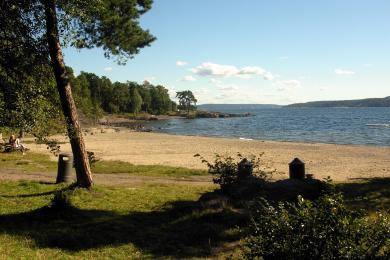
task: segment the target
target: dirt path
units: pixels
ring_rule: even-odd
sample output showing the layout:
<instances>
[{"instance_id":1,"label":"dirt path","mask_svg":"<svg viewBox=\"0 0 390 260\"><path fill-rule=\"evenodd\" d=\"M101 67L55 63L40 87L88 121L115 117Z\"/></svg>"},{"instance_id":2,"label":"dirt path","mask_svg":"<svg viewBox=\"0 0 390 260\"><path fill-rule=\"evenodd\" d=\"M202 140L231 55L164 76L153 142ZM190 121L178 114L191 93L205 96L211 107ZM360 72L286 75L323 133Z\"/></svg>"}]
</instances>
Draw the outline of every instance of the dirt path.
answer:
<instances>
[{"instance_id":1,"label":"dirt path","mask_svg":"<svg viewBox=\"0 0 390 260\"><path fill-rule=\"evenodd\" d=\"M113 186L137 186L145 184L173 184L196 185L213 185L211 176L198 176L176 177L163 177L147 176L127 174L94 174L94 184ZM22 180L26 180L49 183L55 183L56 177L56 173L44 173L24 172L19 170L7 169L0 169L0 181L6 180L17 181Z\"/></svg>"}]
</instances>

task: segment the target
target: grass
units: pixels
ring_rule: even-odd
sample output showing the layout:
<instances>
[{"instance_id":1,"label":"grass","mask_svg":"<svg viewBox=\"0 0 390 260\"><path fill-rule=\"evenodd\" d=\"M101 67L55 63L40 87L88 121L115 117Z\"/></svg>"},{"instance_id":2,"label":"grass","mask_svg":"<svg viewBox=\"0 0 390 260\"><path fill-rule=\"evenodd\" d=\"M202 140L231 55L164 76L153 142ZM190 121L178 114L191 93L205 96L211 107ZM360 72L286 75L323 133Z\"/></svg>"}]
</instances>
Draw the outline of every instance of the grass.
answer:
<instances>
[{"instance_id":1,"label":"grass","mask_svg":"<svg viewBox=\"0 0 390 260\"><path fill-rule=\"evenodd\" d=\"M56 185L24 181L20 182L8 182L0 181L0 259L25 258L30 259L75 258L84 259L107 258L130 259L138 258L161 259L224 257L231 253L225 249L231 244L235 245L243 234L236 226L245 225L247 218L228 207L216 209L203 208L196 202L200 195L210 191L216 187L212 185L156 184L144 184L133 187L115 187L95 186L92 191L73 189L66 185ZM343 193L349 208L366 210L370 212L390 208L390 178L361 179L352 183L338 183L335 188ZM93 164L93 173L126 173L131 175L180 177L198 175L205 175L206 171L164 166L133 165L129 163L117 161L100 161ZM58 162L50 161L49 155L28 153L24 156L20 153L0 153L0 169L11 169L28 172L56 172ZM71 205L67 207L50 207L52 200L59 191L70 198Z\"/></svg>"},{"instance_id":2,"label":"grass","mask_svg":"<svg viewBox=\"0 0 390 260\"><path fill-rule=\"evenodd\" d=\"M64 185L51 185L28 182L0 182L0 259L49 259L56 258L67 259L71 258L88 259L103 258L126 259L144 258L155 259L169 259L218 257L212 253L215 248L224 248L220 245L238 241L242 234L236 226L245 221L241 215L229 209L202 209L196 202L200 195L211 190L214 186L162 185L146 185L135 188L121 188L97 186L91 191L77 189L73 190ZM54 194L60 190L70 198L71 205L66 207L50 207Z\"/></svg>"},{"instance_id":3,"label":"grass","mask_svg":"<svg viewBox=\"0 0 390 260\"><path fill-rule=\"evenodd\" d=\"M369 212L374 212L378 210L385 210L389 211L390 207L390 178L369 178L365 179L362 179L356 182L346 183L341 183L337 184L336 189L344 194L345 200L347 205L351 208L356 210L363 209Z\"/></svg>"},{"instance_id":4,"label":"grass","mask_svg":"<svg viewBox=\"0 0 390 260\"><path fill-rule=\"evenodd\" d=\"M175 177L198 176L207 175L207 171L203 170L183 168L184 167L176 167L160 165L134 165L130 163L121 161L99 161L92 164L92 172L95 174L115 174L119 173L148 176L164 176ZM23 155L19 152L15 152L11 153L0 153L0 169L9 169L27 172L51 172L55 173L57 170L57 162L50 160L49 154L41 154L29 152Z\"/></svg>"},{"instance_id":5,"label":"grass","mask_svg":"<svg viewBox=\"0 0 390 260\"><path fill-rule=\"evenodd\" d=\"M14 152L10 153L0 153L0 169L9 169L22 171L29 172L55 172L57 169L57 163L50 160L49 154L41 154L28 152L24 155L20 152Z\"/></svg>"},{"instance_id":6,"label":"grass","mask_svg":"<svg viewBox=\"0 0 390 260\"><path fill-rule=\"evenodd\" d=\"M150 176L166 176L175 177L196 176L207 175L207 171L203 170L191 169L181 167L177 167L158 165L134 165L130 163L126 162L118 161L98 161L92 165L92 171L97 174L102 173L110 174L119 173L136 174Z\"/></svg>"}]
</instances>

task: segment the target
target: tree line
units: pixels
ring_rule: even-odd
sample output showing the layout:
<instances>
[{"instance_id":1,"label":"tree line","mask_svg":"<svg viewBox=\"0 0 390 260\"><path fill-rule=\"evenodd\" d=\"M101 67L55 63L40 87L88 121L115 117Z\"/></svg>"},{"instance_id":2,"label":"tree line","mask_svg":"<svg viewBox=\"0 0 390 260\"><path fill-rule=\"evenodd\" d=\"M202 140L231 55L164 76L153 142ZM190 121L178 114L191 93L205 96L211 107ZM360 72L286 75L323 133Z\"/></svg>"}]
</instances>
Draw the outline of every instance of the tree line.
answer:
<instances>
[{"instance_id":1,"label":"tree line","mask_svg":"<svg viewBox=\"0 0 390 260\"><path fill-rule=\"evenodd\" d=\"M147 81L140 84L136 82L129 81L125 83L119 82L112 82L105 76L100 77L92 73L82 72L77 77L71 76L72 89L76 104L79 110L89 117L94 117L98 118L103 112L110 113L133 113L135 116L142 112L153 114L165 114L169 112L178 110L175 102L171 100L167 88L161 85L154 85ZM69 75L73 75L71 68L68 68Z\"/></svg>"},{"instance_id":2,"label":"tree line","mask_svg":"<svg viewBox=\"0 0 390 260\"><path fill-rule=\"evenodd\" d=\"M64 122L73 152L78 186L88 188L92 186L92 176L76 108L76 104L89 115L96 115L100 112L122 112L130 111L136 113L140 111L162 113L172 110L175 106L169 98L167 90L162 86L141 85L134 83L112 83L106 78L100 78L87 73L74 77L65 64L61 47L90 48L103 48L105 58L115 58L118 64L124 64L143 48L149 46L156 38L146 29L141 28L138 18L152 8L152 0L123 1L105 0L77 1L37 0L24 1L14 0L5 0L0 3L0 127L7 126L25 129L29 132L46 135L51 126L60 126L57 120ZM180 103L188 107L188 103ZM73 98L72 91L77 98Z\"/></svg>"}]
</instances>

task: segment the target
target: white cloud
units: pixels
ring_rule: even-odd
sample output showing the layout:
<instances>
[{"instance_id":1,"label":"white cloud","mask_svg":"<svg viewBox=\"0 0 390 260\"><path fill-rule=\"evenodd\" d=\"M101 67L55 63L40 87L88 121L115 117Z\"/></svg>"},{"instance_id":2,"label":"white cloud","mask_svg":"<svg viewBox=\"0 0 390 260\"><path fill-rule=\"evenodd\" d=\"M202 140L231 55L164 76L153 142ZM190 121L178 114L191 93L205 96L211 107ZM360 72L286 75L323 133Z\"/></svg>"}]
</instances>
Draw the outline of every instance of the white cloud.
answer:
<instances>
[{"instance_id":1,"label":"white cloud","mask_svg":"<svg viewBox=\"0 0 390 260\"><path fill-rule=\"evenodd\" d=\"M338 75L354 75L355 73L354 71L342 69L335 69L335 73Z\"/></svg>"},{"instance_id":2,"label":"white cloud","mask_svg":"<svg viewBox=\"0 0 390 260\"><path fill-rule=\"evenodd\" d=\"M263 76L263 78L267 80L271 80L274 78L272 74L264 69L260 67L250 66L244 67L240 69L235 66L231 65L222 65L209 62L206 62L190 70L200 76L228 77L233 76L244 78L248 78L254 75L258 75Z\"/></svg>"},{"instance_id":3,"label":"white cloud","mask_svg":"<svg viewBox=\"0 0 390 260\"><path fill-rule=\"evenodd\" d=\"M104 70L105 71L109 72L113 70L113 68L111 67L105 67Z\"/></svg>"},{"instance_id":4,"label":"white cloud","mask_svg":"<svg viewBox=\"0 0 390 260\"><path fill-rule=\"evenodd\" d=\"M282 81L278 81L273 85L278 87L277 90L280 91L290 91L295 90L301 87L301 82L298 80L286 80Z\"/></svg>"},{"instance_id":5,"label":"white cloud","mask_svg":"<svg viewBox=\"0 0 390 260\"><path fill-rule=\"evenodd\" d=\"M242 68L239 72L238 74L251 75L263 75L266 71L262 68L258 67L254 67L249 66Z\"/></svg>"},{"instance_id":6,"label":"white cloud","mask_svg":"<svg viewBox=\"0 0 390 260\"><path fill-rule=\"evenodd\" d=\"M180 80L183 81L188 81L186 82L196 81L196 80L193 76L189 75L185 76Z\"/></svg>"},{"instance_id":7,"label":"white cloud","mask_svg":"<svg viewBox=\"0 0 390 260\"><path fill-rule=\"evenodd\" d=\"M207 63L203 63L195 68L192 69L192 72L198 75L203 76L222 76L222 77L235 75L239 73L239 71L235 66L229 65L221 65L209 62L205 62Z\"/></svg>"},{"instance_id":8,"label":"white cloud","mask_svg":"<svg viewBox=\"0 0 390 260\"><path fill-rule=\"evenodd\" d=\"M186 66L188 63L184 61L179 61L181 60L177 61L176 60L176 65L179 66Z\"/></svg>"}]
</instances>

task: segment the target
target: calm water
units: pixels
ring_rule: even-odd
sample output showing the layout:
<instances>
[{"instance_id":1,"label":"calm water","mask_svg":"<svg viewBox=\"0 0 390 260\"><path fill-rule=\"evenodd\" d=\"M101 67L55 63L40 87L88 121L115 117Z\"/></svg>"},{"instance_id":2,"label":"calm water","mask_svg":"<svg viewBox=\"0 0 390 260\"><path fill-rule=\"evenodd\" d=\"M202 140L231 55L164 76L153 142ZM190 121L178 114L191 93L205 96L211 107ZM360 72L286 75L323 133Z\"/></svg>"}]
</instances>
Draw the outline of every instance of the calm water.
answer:
<instances>
[{"instance_id":1,"label":"calm water","mask_svg":"<svg viewBox=\"0 0 390 260\"><path fill-rule=\"evenodd\" d=\"M236 111L227 109L221 112L241 113L246 112L250 112L254 116L245 118L197 119L192 120L184 119L178 119L162 120L148 123L148 127L151 127L154 131L173 134L239 138L269 140L303 142L314 142L344 144L357 144L383 146L390 146L390 108L274 108L252 109L247 108L247 111L239 110Z\"/></svg>"}]
</instances>

